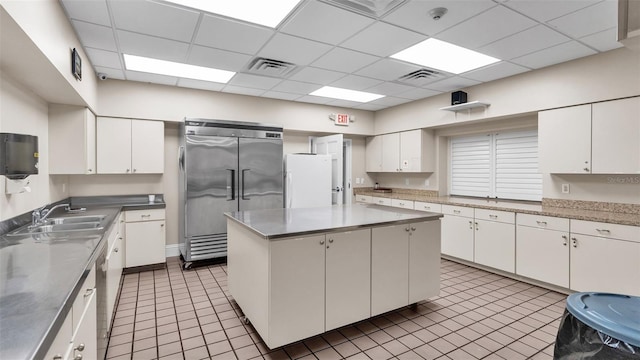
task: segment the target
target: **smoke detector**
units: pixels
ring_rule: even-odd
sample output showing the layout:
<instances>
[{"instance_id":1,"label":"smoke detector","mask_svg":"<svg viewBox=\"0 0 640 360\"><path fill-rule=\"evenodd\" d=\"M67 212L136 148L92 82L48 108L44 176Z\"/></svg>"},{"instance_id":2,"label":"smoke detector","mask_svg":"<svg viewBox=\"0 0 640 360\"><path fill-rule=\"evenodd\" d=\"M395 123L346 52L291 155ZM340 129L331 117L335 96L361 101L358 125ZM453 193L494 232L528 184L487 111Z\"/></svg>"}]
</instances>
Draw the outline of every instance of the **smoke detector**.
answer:
<instances>
[{"instance_id":1,"label":"smoke detector","mask_svg":"<svg viewBox=\"0 0 640 360\"><path fill-rule=\"evenodd\" d=\"M429 14L433 20L437 21L438 20L444 16L448 11L448 9L443 7L439 7L429 10Z\"/></svg>"}]
</instances>

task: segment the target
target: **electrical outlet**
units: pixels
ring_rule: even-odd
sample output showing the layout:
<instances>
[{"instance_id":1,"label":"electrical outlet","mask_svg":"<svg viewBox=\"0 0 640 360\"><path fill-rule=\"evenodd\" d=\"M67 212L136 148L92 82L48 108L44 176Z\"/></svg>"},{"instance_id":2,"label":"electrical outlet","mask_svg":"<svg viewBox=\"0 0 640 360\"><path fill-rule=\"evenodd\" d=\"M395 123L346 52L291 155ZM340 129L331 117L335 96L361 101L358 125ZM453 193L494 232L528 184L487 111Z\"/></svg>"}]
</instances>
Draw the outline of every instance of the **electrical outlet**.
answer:
<instances>
[{"instance_id":1,"label":"electrical outlet","mask_svg":"<svg viewBox=\"0 0 640 360\"><path fill-rule=\"evenodd\" d=\"M567 194L571 193L570 192L570 184L566 183L561 185L562 193Z\"/></svg>"},{"instance_id":2,"label":"electrical outlet","mask_svg":"<svg viewBox=\"0 0 640 360\"><path fill-rule=\"evenodd\" d=\"M408 186L410 182L408 178L405 178L405 185L407 185Z\"/></svg>"},{"instance_id":3,"label":"electrical outlet","mask_svg":"<svg viewBox=\"0 0 640 360\"><path fill-rule=\"evenodd\" d=\"M66 183L63 183L62 186L62 193L66 193Z\"/></svg>"},{"instance_id":4,"label":"electrical outlet","mask_svg":"<svg viewBox=\"0 0 640 360\"><path fill-rule=\"evenodd\" d=\"M427 178L424 183L424 186L427 187L430 185L430 182Z\"/></svg>"}]
</instances>

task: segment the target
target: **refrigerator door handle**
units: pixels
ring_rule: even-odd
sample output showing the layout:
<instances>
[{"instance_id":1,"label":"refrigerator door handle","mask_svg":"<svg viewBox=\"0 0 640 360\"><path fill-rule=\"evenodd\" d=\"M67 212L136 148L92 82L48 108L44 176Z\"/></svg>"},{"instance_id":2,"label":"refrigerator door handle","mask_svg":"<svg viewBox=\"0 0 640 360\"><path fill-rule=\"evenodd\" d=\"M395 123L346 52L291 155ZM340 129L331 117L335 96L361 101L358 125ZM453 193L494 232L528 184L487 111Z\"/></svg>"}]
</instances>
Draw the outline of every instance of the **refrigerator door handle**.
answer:
<instances>
[{"instance_id":1,"label":"refrigerator door handle","mask_svg":"<svg viewBox=\"0 0 640 360\"><path fill-rule=\"evenodd\" d=\"M250 198L246 197L245 196L245 184L246 172L251 170L249 169L242 169L241 172L241 197L240 195L241 200L250 200Z\"/></svg>"},{"instance_id":2,"label":"refrigerator door handle","mask_svg":"<svg viewBox=\"0 0 640 360\"><path fill-rule=\"evenodd\" d=\"M229 180L227 184L227 201L232 201L236 199L235 182L235 170L233 169L228 169L226 170L230 171L230 176ZM230 181L230 186L229 184Z\"/></svg>"},{"instance_id":3,"label":"refrigerator door handle","mask_svg":"<svg viewBox=\"0 0 640 360\"><path fill-rule=\"evenodd\" d=\"M292 206L293 200L293 187L291 186L292 180L292 172L288 172L286 173L287 179L287 186L286 191L288 199L288 203L286 207L289 208L293 207Z\"/></svg>"},{"instance_id":4,"label":"refrigerator door handle","mask_svg":"<svg viewBox=\"0 0 640 360\"><path fill-rule=\"evenodd\" d=\"M184 153L185 147L183 146L179 146L178 151L178 156L179 168L180 170L184 170Z\"/></svg>"}]
</instances>

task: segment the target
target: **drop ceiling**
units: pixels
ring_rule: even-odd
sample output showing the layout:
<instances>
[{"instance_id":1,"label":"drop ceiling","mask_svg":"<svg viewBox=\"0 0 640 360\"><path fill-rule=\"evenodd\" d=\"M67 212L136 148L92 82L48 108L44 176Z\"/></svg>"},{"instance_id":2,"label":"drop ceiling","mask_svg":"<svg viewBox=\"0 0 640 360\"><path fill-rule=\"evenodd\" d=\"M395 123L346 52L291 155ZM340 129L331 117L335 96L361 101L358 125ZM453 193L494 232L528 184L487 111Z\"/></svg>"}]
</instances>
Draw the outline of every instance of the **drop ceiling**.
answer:
<instances>
[{"instance_id":1,"label":"drop ceiling","mask_svg":"<svg viewBox=\"0 0 640 360\"><path fill-rule=\"evenodd\" d=\"M144 82L375 111L420 99L622 47L616 40L617 22L617 0L594 1L590 0L415 0L395 1L380 13L367 12L362 6L350 8L331 0L302 0L275 29L257 25L156 0L60 0L96 72L105 74L111 79ZM395 53L431 37L499 58L500 62L457 75L389 58ZM238 72L227 84L217 83L125 70L123 54L128 54ZM362 103L308 95L325 85L386 95L378 100ZM288 69L263 68L263 73L254 66L258 58L285 63ZM428 10L444 6L449 10L440 20L432 20ZM352 0L360 4L381 4L381 0Z\"/></svg>"}]
</instances>

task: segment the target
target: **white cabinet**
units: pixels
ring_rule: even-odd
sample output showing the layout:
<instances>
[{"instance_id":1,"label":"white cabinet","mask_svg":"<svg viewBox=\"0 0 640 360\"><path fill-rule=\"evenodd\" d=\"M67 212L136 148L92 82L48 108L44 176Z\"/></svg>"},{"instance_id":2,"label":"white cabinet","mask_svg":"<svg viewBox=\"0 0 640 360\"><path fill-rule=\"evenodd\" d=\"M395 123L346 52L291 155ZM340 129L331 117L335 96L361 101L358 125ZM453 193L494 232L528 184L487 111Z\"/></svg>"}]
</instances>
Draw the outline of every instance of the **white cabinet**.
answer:
<instances>
[{"instance_id":1,"label":"white cabinet","mask_svg":"<svg viewBox=\"0 0 640 360\"><path fill-rule=\"evenodd\" d=\"M628 174L640 174L640 97L625 99L592 104L592 173L609 174L621 173Z\"/></svg>"},{"instance_id":2,"label":"white cabinet","mask_svg":"<svg viewBox=\"0 0 640 360\"><path fill-rule=\"evenodd\" d=\"M571 220L570 257L570 289L577 291L588 291L621 293L631 295L640 296L640 243L640 227L627 226L575 220Z\"/></svg>"},{"instance_id":3,"label":"white cabinet","mask_svg":"<svg viewBox=\"0 0 640 360\"><path fill-rule=\"evenodd\" d=\"M473 208L469 208L449 205L442 205L442 213L446 215L441 219L442 225L441 234L442 232L441 245L443 254L469 261L474 261L474 228Z\"/></svg>"},{"instance_id":4,"label":"white cabinet","mask_svg":"<svg viewBox=\"0 0 640 360\"><path fill-rule=\"evenodd\" d=\"M366 171L371 172L431 172L435 171L435 144L432 131L419 129L410 131L380 135L367 139L366 150Z\"/></svg>"},{"instance_id":5,"label":"white cabinet","mask_svg":"<svg viewBox=\"0 0 640 360\"><path fill-rule=\"evenodd\" d=\"M49 174L96 174L96 117L88 108L69 105L49 104L48 136L49 142Z\"/></svg>"},{"instance_id":6,"label":"white cabinet","mask_svg":"<svg viewBox=\"0 0 640 360\"><path fill-rule=\"evenodd\" d=\"M475 209L475 220L474 225L475 229L474 242L474 260L476 263L488 266L509 272L515 272L515 213L510 212L480 209Z\"/></svg>"},{"instance_id":7,"label":"white cabinet","mask_svg":"<svg viewBox=\"0 0 640 360\"><path fill-rule=\"evenodd\" d=\"M107 275L106 295L107 303L107 314L108 330L110 326L113 315L116 300L119 288L122 272L124 265L124 248L123 235L120 230L124 214L121 212L115 223L114 223L108 238L108 246L109 246L106 259Z\"/></svg>"},{"instance_id":8,"label":"white cabinet","mask_svg":"<svg viewBox=\"0 0 640 360\"><path fill-rule=\"evenodd\" d=\"M391 199L391 206L401 208L413 209L414 207L414 202L410 200L396 199Z\"/></svg>"},{"instance_id":9,"label":"white cabinet","mask_svg":"<svg viewBox=\"0 0 640 360\"><path fill-rule=\"evenodd\" d=\"M415 210L440 213L442 212L442 205L440 204L424 202L416 201L414 203L414 208Z\"/></svg>"},{"instance_id":10,"label":"white cabinet","mask_svg":"<svg viewBox=\"0 0 640 360\"><path fill-rule=\"evenodd\" d=\"M164 124L160 121L137 120L117 118L108 118L98 117L97 122L97 160L98 174L125 174L164 173Z\"/></svg>"},{"instance_id":11,"label":"white cabinet","mask_svg":"<svg viewBox=\"0 0 640 360\"><path fill-rule=\"evenodd\" d=\"M355 201L357 202L364 203L372 203L373 201L372 196L364 195L357 195L354 197L356 197Z\"/></svg>"},{"instance_id":12,"label":"white cabinet","mask_svg":"<svg viewBox=\"0 0 640 360\"><path fill-rule=\"evenodd\" d=\"M379 205L392 206L392 200L391 198L373 197L372 196L371 203Z\"/></svg>"},{"instance_id":13,"label":"white cabinet","mask_svg":"<svg viewBox=\"0 0 640 360\"><path fill-rule=\"evenodd\" d=\"M439 294L440 288L440 225L440 221L430 221L411 224L409 238L409 304L415 303L437 295Z\"/></svg>"},{"instance_id":14,"label":"white cabinet","mask_svg":"<svg viewBox=\"0 0 640 360\"><path fill-rule=\"evenodd\" d=\"M125 267L132 267L166 262L165 249L166 244L165 225L165 209L150 209L148 210L131 210L125 212L125 230L126 234L125 251Z\"/></svg>"},{"instance_id":15,"label":"white cabinet","mask_svg":"<svg viewBox=\"0 0 640 360\"><path fill-rule=\"evenodd\" d=\"M65 355L71 352L71 344L70 340L73 333L72 322L72 317L70 312L65 319L57 334L43 359L46 360L57 360L66 359Z\"/></svg>"},{"instance_id":16,"label":"white cabinet","mask_svg":"<svg viewBox=\"0 0 640 360\"><path fill-rule=\"evenodd\" d=\"M516 243L516 274L524 276L562 287L569 288L569 219L526 214L517 214Z\"/></svg>"}]
</instances>

